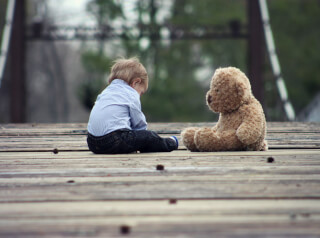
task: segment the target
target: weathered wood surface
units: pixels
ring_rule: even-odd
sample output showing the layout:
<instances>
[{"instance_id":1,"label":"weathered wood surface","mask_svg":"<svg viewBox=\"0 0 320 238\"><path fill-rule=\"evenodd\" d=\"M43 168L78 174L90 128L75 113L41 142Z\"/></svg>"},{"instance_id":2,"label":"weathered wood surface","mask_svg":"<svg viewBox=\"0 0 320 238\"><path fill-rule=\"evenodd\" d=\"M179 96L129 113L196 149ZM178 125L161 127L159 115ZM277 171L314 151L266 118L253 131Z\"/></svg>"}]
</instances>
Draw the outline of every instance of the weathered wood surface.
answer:
<instances>
[{"instance_id":1,"label":"weathered wood surface","mask_svg":"<svg viewBox=\"0 0 320 238\"><path fill-rule=\"evenodd\" d=\"M26 135L57 134L61 135L80 134L86 134L86 123L74 123L38 124L39 123L29 124L25 123L23 124L1 124L0 127L1 131L1 135ZM268 132L289 132L295 133L304 132L320 132L319 123L311 123L289 122L281 123L283 122L268 122L267 125ZM200 127L207 126L214 126L216 123L151 123L148 125L148 129L156 131L159 133L167 134L170 133L180 133L183 128L194 126Z\"/></svg>"},{"instance_id":2,"label":"weathered wood surface","mask_svg":"<svg viewBox=\"0 0 320 238\"><path fill-rule=\"evenodd\" d=\"M37 235L43 237L53 236L108 237L121 237L125 236L134 237L261 237L261 233L267 237L319 237L319 214L320 210L319 203L312 200L205 200L199 201L191 200L187 201L179 201L175 204L171 204L167 201L129 201L65 202L29 203L11 203L0 206L1 213L0 236L18 236L22 234L32 236ZM123 225L131 228L129 234L121 234L120 230Z\"/></svg>"},{"instance_id":3,"label":"weathered wood surface","mask_svg":"<svg viewBox=\"0 0 320 238\"><path fill-rule=\"evenodd\" d=\"M266 152L233 152L193 153L180 146L178 151L163 153L112 155L95 155L88 151L86 144L86 124L8 124L0 125L0 237L205 237L320 237L320 124L312 123L274 123L268 123L268 138L271 149ZM153 123L148 127L166 137L172 134L179 135L180 131L187 126L211 126L215 123ZM159 171L159 165L164 169Z\"/></svg>"},{"instance_id":4,"label":"weathered wood surface","mask_svg":"<svg viewBox=\"0 0 320 238\"><path fill-rule=\"evenodd\" d=\"M6 124L0 125L0 151L52 151L54 148L62 151L87 151L86 136L86 124L82 123L78 124L69 124ZM317 123L299 123L295 122L287 123L272 122L268 124L268 129L267 138L270 149L284 149L288 148L292 149L299 148L304 149L308 148L313 149L320 149L320 129ZM149 128L164 136L169 135L176 135L180 141L180 133L182 129L191 126L213 126L215 123L154 123L149 125ZM179 149L185 149L182 145Z\"/></svg>"}]
</instances>

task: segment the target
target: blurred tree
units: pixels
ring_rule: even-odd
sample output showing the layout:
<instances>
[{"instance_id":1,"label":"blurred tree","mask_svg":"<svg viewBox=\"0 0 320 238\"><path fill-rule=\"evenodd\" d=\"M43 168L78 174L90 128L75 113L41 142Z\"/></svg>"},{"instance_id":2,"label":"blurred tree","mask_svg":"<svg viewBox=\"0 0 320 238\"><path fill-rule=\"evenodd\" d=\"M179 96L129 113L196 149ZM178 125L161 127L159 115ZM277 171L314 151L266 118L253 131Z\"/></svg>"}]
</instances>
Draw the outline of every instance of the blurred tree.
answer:
<instances>
[{"instance_id":1,"label":"blurred tree","mask_svg":"<svg viewBox=\"0 0 320 238\"><path fill-rule=\"evenodd\" d=\"M82 53L81 60L83 65L86 72L84 76L83 80L77 89L77 94L81 102L85 107L86 109L90 110L93 106L97 96L106 85L105 74L108 72L111 60L103 54L103 51L99 50L87 50Z\"/></svg>"},{"instance_id":2,"label":"blurred tree","mask_svg":"<svg viewBox=\"0 0 320 238\"><path fill-rule=\"evenodd\" d=\"M112 60L108 57L106 55L104 51L105 42L103 36L101 36L98 45L98 49L86 48L82 54L82 63L87 73L84 78L82 83L79 86L77 90L78 97L79 97L82 104L90 111L93 106L97 96L106 85L105 75L109 70ZM101 29L105 27L108 24L112 24L117 17L123 18L122 10L120 5L113 1L96 0L88 1L87 7L87 11L92 14L95 18L97 22L97 27Z\"/></svg>"},{"instance_id":3,"label":"blurred tree","mask_svg":"<svg viewBox=\"0 0 320 238\"><path fill-rule=\"evenodd\" d=\"M241 52L246 48L235 48L240 46L233 40L220 41L216 45L214 40L182 40L172 41L167 45L157 40L152 39L147 52L154 51L154 61L154 81L150 89L150 93L145 95L143 99L143 104L149 119L152 121L206 121L216 119L217 115L210 112L205 103L205 94L208 89L210 80L215 68L231 62L239 67L245 66L245 63L241 65L241 61L237 61ZM232 14L238 19L241 14L241 1L233 1L229 6L224 4L220 1L207 1L178 0L172 2L171 10L172 12L166 21L167 24L195 29L198 25L207 26L219 24L228 24L229 19L223 18L220 12L223 8ZM150 14L151 24L160 24L153 19L152 10L152 5L155 1L150 1L150 9L146 9ZM226 54L228 47L237 49ZM161 25L156 25L151 29L160 29ZM246 17L244 12L242 18ZM221 54L216 54L221 50ZM221 62L219 65L215 62Z\"/></svg>"},{"instance_id":4,"label":"blurred tree","mask_svg":"<svg viewBox=\"0 0 320 238\"><path fill-rule=\"evenodd\" d=\"M306 1L298 0L294 0L290 1L290 7L287 0L278 0L276 1L268 1L270 9L271 23L274 32L275 42L278 53L281 66L288 90L289 96L298 114L320 91L320 79L319 75L320 55L320 45L319 41L320 37L320 4L318 0L310 0ZM273 81L270 81L267 90L271 95ZM273 104L269 103L269 108L277 108L273 101ZM272 96L268 98L272 101Z\"/></svg>"},{"instance_id":5,"label":"blurred tree","mask_svg":"<svg viewBox=\"0 0 320 238\"><path fill-rule=\"evenodd\" d=\"M7 0L1 0L0 3L0 43L1 45L2 37L3 29L5 22L6 12L7 4Z\"/></svg>"},{"instance_id":6,"label":"blurred tree","mask_svg":"<svg viewBox=\"0 0 320 238\"><path fill-rule=\"evenodd\" d=\"M163 24L176 25L192 28L198 25L229 24L230 20L229 16L233 16L231 20L236 19L241 21L245 20L245 6L244 1L231 0L230 5L226 5L219 1L204 0L200 1L183 0L169 1L144 0L131 2L133 11L136 15L136 19L130 19L124 13L125 1L102 1L94 0L89 2L88 9L97 19L97 24L101 26L112 23L120 25L125 30L118 46L113 48L113 58L118 54L128 57L137 55L148 70L150 80L148 93L142 97L142 107L149 121L203 121L212 120L218 118L207 107L205 101L205 94L208 89L210 80L215 68L221 65L228 65L232 64L244 69L246 65L245 54L246 47L245 42L237 43L233 40L220 41L216 44L211 40L182 40L172 41L162 36ZM102 47L97 51L83 54L83 63L88 72L100 72L100 77L106 74L110 66L110 61L105 55ZM96 97L98 89L104 84L99 83L103 77L96 81L91 74L91 79L86 81L82 86L80 95L86 106L90 108ZM165 17L161 17L164 11L170 11ZM223 15L222 11L229 12L227 17ZM109 45L117 44L109 41ZM136 26L145 26L139 28ZM147 34L144 33L147 28Z\"/></svg>"},{"instance_id":7,"label":"blurred tree","mask_svg":"<svg viewBox=\"0 0 320 238\"><path fill-rule=\"evenodd\" d=\"M119 56L138 56L147 69L150 78L149 92L142 97L142 107L149 121L205 121L216 120L217 116L208 110L205 103L205 94L208 89L211 76L216 68L232 65L247 73L247 39L210 39L188 40L184 39L176 40L170 39L170 26L176 26L197 31L197 26L218 26L222 29L228 27L237 35L237 27L247 26L247 0L203 0L199 1L189 0L159 0L113 1L91 0L88 5L88 10L97 20L97 27L112 26L121 32L121 38L106 41L102 38L96 50L86 48L83 58L84 66L88 73L86 81L82 86L79 94L87 108L91 108L98 93L106 86L104 78L110 70L111 60ZM298 113L304 107L320 89L320 81L318 77L320 57L318 53L320 46L318 42L320 33L319 22L320 8L318 0L291 0L289 8L287 0L268 1L270 9L271 23L283 73L289 92L289 97ZM266 54L265 74L265 108L268 120L284 120L283 113L277 90Z\"/></svg>"}]
</instances>

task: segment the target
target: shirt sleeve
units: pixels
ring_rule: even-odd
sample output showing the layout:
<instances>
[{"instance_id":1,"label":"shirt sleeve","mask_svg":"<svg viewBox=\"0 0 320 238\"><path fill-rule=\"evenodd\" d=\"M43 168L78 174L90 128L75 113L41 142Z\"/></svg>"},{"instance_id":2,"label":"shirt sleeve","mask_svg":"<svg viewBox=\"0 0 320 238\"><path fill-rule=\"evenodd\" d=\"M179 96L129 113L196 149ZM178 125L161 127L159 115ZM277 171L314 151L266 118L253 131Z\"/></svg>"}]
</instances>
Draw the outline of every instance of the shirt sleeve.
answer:
<instances>
[{"instance_id":1,"label":"shirt sleeve","mask_svg":"<svg viewBox=\"0 0 320 238\"><path fill-rule=\"evenodd\" d=\"M147 128L147 124L145 116L142 111L141 109L141 105L140 101L139 96L138 97L134 97L130 106L129 112L130 114L130 118L131 126L132 130L146 130Z\"/></svg>"}]
</instances>

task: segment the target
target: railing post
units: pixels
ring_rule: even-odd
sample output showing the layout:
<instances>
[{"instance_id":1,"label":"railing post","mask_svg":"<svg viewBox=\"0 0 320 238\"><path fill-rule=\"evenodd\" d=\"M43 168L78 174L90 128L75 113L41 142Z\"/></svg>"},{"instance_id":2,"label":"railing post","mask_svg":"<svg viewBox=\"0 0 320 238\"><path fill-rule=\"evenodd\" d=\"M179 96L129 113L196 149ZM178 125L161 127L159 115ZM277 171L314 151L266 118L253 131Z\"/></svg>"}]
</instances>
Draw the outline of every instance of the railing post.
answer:
<instances>
[{"instance_id":1,"label":"railing post","mask_svg":"<svg viewBox=\"0 0 320 238\"><path fill-rule=\"evenodd\" d=\"M249 32L248 41L248 76L250 80L252 88L253 93L258 100L259 100L262 105L264 105L264 84L262 71L263 63L264 43L262 23L258 0L247 0L248 10L248 34Z\"/></svg>"},{"instance_id":2,"label":"railing post","mask_svg":"<svg viewBox=\"0 0 320 238\"><path fill-rule=\"evenodd\" d=\"M25 0L18 0L16 2L13 21L12 36L10 46L10 85L10 118L11 122L16 123L21 123L26 121L26 102L25 67Z\"/></svg>"}]
</instances>

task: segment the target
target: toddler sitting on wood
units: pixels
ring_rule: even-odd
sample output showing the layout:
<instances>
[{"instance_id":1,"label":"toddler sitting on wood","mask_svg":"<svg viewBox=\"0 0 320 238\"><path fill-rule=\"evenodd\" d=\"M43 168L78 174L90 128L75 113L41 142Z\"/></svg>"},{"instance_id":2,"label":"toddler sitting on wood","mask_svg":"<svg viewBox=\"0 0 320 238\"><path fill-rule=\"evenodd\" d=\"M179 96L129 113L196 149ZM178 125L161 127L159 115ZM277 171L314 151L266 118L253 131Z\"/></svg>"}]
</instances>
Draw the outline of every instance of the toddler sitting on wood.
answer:
<instances>
[{"instance_id":1,"label":"toddler sitting on wood","mask_svg":"<svg viewBox=\"0 0 320 238\"><path fill-rule=\"evenodd\" d=\"M178 148L178 139L174 136L167 138L162 138L152 131L147 130L147 124L146 119L141 109L140 96L144 94L148 88L148 75L145 68L136 57L128 59L118 59L112 67L110 76L108 81L110 85L99 95L91 112L87 128L88 132L87 141L89 149L94 153L103 154L130 153L135 151L146 152L169 152Z\"/></svg>"}]
</instances>

